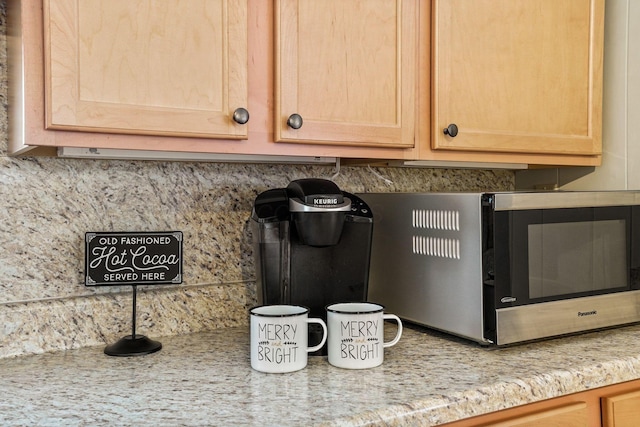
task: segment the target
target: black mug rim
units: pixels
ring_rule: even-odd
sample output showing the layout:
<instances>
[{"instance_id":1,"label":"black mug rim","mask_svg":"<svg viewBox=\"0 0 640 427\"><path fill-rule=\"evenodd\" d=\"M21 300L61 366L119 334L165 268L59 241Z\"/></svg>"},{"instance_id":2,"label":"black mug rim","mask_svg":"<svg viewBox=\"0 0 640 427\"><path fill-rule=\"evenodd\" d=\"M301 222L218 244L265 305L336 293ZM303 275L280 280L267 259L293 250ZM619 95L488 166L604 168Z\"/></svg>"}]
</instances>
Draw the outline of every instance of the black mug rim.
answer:
<instances>
[{"instance_id":1,"label":"black mug rim","mask_svg":"<svg viewBox=\"0 0 640 427\"><path fill-rule=\"evenodd\" d=\"M346 301L344 302L338 302L329 304L324 308L327 312L350 315L375 314L375 313L384 312L385 308L383 305L375 302L367 301ZM368 304L378 306L379 308L374 310L360 311L345 311L337 309L332 309L329 307L336 305L340 305L342 304Z\"/></svg>"},{"instance_id":2,"label":"black mug rim","mask_svg":"<svg viewBox=\"0 0 640 427\"><path fill-rule=\"evenodd\" d=\"M250 315L260 317L277 318L294 317L306 315L310 314L310 309L306 306L294 304L264 304L252 307L249 311ZM298 313L277 314L265 313L255 313L254 310L266 307L294 307L303 309L303 311Z\"/></svg>"}]
</instances>

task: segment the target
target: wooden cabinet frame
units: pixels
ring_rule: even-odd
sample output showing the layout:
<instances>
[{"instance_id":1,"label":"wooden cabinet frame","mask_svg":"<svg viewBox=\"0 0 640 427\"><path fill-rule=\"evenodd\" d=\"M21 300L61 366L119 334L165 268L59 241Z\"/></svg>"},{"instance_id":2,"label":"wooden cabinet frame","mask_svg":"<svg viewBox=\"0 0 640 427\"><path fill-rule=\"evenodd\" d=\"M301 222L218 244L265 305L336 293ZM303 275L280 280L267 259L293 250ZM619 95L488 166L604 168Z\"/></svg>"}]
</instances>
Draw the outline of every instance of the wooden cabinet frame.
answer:
<instances>
[{"instance_id":1,"label":"wooden cabinet frame","mask_svg":"<svg viewBox=\"0 0 640 427\"><path fill-rule=\"evenodd\" d=\"M362 163L394 164L409 161L418 166L479 164L562 165L577 165L594 166L600 163L600 155L566 155L535 153L484 152L461 150L435 150L431 148L432 130L431 81L431 3L420 0L401 0L415 1L418 12L418 35L417 82L415 119L415 146L408 148L380 146L356 146L346 141L334 141L330 144L311 144L276 141L275 102L275 32L274 1L247 0L248 109L250 116L245 139L222 139L116 134L45 129L44 45L43 0L8 2L8 38L10 86L9 115L9 155L56 155L57 147L65 147L198 153L215 153L227 156L305 156L351 158Z\"/></svg>"}]
</instances>

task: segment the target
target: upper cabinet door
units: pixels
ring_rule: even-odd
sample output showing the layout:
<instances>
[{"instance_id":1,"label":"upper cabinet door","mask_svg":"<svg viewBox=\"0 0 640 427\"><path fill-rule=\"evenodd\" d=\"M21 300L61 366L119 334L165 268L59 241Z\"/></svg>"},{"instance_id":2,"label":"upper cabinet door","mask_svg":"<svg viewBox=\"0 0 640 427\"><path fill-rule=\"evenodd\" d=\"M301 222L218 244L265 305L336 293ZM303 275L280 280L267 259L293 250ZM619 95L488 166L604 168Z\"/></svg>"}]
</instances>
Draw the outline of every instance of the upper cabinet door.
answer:
<instances>
[{"instance_id":1,"label":"upper cabinet door","mask_svg":"<svg viewBox=\"0 0 640 427\"><path fill-rule=\"evenodd\" d=\"M247 101L247 0L191 0L187 1L117 0L44 0L45 50L46 128L103 132L241 139L247 137L246 111Z\"/></svg>"},{"instance_id":2,"label":"upper cabinet door","mask_svg":"<svg viewBox=\"0 0 640 427\"><path fill-rule=\"evenodd\" d=\"M386 147L414 147L417 51L418 0L276 0L276 109L276 141Z\"/></svg>"},{"instance_id":3,"label":"upper cabinet door","mask_svg":"<svg viewBox=\"0 0 640 427\"><path fill-rule=\"evenodd\" d=\"M604 0L433 0L432 79L432 147L436 149L586 155L601 154L602 89Z\"/></svg>"}]
</instances>

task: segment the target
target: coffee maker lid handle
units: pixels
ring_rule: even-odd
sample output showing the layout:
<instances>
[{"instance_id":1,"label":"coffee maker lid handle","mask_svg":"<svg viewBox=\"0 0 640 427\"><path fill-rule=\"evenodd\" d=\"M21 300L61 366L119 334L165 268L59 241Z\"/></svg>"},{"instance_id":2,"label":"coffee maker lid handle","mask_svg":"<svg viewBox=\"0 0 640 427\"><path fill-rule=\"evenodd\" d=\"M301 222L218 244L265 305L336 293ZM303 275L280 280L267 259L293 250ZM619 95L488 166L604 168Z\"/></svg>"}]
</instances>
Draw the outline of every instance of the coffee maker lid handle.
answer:
<instances>
[{"instance_id":1,"label":"coffee maker lid handle","mask_svg":"<svg viewBox=\"0 0 640 427\"><path fill-rule=\"evenodd\" d=\"M335 204L335 205L343 203L343 193L335 183L327 179L315 178L305 178L291 181L287 187L287 192L290 198L298 198L303 203L309 205L317 205L316 200L322 198L331 200L335 199L336 201L328 204Z\"/></svg>"}]
</instances>

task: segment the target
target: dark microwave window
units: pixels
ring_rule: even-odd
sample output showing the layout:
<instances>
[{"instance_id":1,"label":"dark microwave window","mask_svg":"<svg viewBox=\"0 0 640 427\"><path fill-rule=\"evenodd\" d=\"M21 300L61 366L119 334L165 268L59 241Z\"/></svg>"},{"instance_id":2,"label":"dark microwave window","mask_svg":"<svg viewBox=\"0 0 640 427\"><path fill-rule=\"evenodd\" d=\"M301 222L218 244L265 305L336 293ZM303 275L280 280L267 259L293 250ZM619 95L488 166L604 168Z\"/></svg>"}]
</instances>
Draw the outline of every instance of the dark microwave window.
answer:
<instances>
[{"instance_id":1,"label":"dark microwave window","mask_svg":"<svg viewBox=\"0 0 640 427\"><path fill-rule=\"evenodd\" d=\"M529 298L534 299L560 295L588 292L628 286L626 222L622 219L594 221L528 224Z\"/></svg>"}]
</instances>

